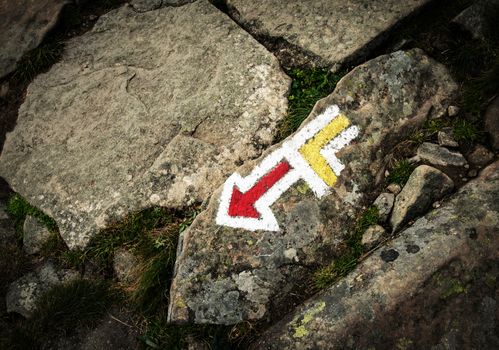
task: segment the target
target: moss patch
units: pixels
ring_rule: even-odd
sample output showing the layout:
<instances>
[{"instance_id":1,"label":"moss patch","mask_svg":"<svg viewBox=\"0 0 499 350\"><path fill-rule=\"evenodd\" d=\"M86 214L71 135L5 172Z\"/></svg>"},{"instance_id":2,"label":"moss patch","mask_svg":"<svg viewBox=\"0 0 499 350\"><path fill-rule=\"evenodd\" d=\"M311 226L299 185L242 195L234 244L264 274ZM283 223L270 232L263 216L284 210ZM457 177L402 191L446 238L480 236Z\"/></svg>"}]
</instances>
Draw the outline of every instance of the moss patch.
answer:
<instances>
[{"instance_id":1,"label":"moss patch","mask_svg":"<svg viewBox=\"0 0 499 350\"><path fill-rule=\"evenodd\" d=\"M15 222L16 230L18 237L22 238L22 234L23 226L25 218L29 215L37 218L39 222L43 224L52 232L57 232L58 230L56 222L50 217L37 208L33 206L21 196L15 193L9 200L7 206L7 211L13 218Z\"/></svg>"},{"instance_id":2,"label":"moss patch","mask_svg":"<svg viewBox=\"0 0 499 350\"><path fill-rule=\"evenodd\" d=\"M312 110L316 102L320 99L332 93L338 82L346 73L346 71L334 74L325 69L301 69L295 68L286 73L293 79L289 96L288 97L288 114L278 127L278 132L275 142L281 141L296 131Z\"/></svg>"},{"instance_id":3,"label":"moss patch","mask_svg":"<svg viewBox=\"0 0 499 350\"><path fill-rule=\"evenodd\" d=\"M324 289L340 278L345 276L357 266L359 259L363 253L363 248L361 242L362 236L369 226L371 226L377 223L379 219L379 215L377 207L371 206L359 218L352 232L346 240L346 248L344 253L333 261L331 264L321 267L315 271L312 279L313 289L318 290Z\"/></svg>"}]
</instances>

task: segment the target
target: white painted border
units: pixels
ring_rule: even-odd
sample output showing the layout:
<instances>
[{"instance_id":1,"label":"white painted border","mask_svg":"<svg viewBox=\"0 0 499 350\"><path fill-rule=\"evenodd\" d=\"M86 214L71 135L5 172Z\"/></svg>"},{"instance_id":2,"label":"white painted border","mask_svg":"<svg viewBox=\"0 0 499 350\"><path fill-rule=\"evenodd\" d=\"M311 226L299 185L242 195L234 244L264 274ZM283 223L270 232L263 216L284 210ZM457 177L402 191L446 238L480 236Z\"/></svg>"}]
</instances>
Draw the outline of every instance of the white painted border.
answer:
<instances>
[{"instance_id":1,"label":"white painted border","mask_svg":"<svg viewBox=\"0 0 499 350\"><path fill-rule=\"evenodd\" d=\"M309 186L315 195L320 198L329 193L329 187L313 170L298 151L306 142L326 126L340 114L338 106L332 105L298 131L293 137L283 142L282 146L264 158L261 163L256 166L249 175L244 178L237 173L232 174L225 182L219 201L219 206L215 222L220 225L246 229L252 231L260 230L273 231L279 231L279 225L270 207L286 190L302 178ZM234 185L237 186L242 193L246 192L261 178L273 169L283 159L287 160L292 168L287 174L277 182L255 202L255 209L261 214L261 218L232 217L228 215ZM343 131L326 145L320 152L338 177L344 166L334 154L358 136L360 130L355 126L351 126Z\"/></svg>"}]
</instances>

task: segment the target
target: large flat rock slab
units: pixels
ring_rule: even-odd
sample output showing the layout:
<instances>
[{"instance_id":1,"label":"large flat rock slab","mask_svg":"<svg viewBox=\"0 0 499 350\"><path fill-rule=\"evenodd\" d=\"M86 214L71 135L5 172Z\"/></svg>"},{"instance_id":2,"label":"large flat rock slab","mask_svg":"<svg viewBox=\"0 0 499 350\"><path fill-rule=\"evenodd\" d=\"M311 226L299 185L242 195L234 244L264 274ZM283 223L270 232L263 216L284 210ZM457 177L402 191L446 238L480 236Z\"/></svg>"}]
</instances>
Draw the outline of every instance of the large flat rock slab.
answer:
<instances>
[{"instance_id":1,"label":"large flat rock slab","mask_svg":"<svg viewBox=\"0 0 499 350\"><path fill-rule=\"evenodd\" d=\"M0 78L14 71L17 61L21 58L23 54L37 47L41 42L46 34L57 22L61 8L68 2L65 0L6 0L0 2L0 44Z\"/></svg>"},{"instance_id":2,"label":"large flat rock slab","mask_svg":"<svg viewBox=\"0 0 499 350\"><path fill-rule=\"evenodd\" d=\"M341 64L365 55L380 42L387 33L391 29L401 20L416 11L431 0L413 0L400 2L395 0L384 1L380 0L366 1L318 0L304 1L296 0L278 1L258 0L254 1L246 0L228 0L228 4L237 19L256 33L276 37L283 38L287 41L322 59L326 65Z\"/></svg>"},{"instance_id":3,"label":"large flat rock slab","mask_svg":"<svg viewBox=\"0 0 499 350\"><path fill-rule=\"evenodd\" d=\"M285 190L269 208L262 208L262 201L254 203L253 208L235 195L230 201L242 204L225 208L229 187L219 188L212 197L206 210L201 213L181 238L174 279L172 284L169 319L173 322L189 322L229 324L268 317L270 310L288 303L294 288L299 287L310 273L310 268L330 261L344 252L345 241L370 192L374 189L377 178L384 175L384 157L417 126L423 123L431 112L439 113L444 111L457 88L447 70L441 65L430 59L419 49L379 57L354 69L340 81L332 95L318 102L300 130L281 143L268 149L261 158L244 164L237 172L242 178L254 176L253 169L263 169L278 153L293 147L293 143L315 123L334 111L337 104L342 115L333 120L341 122L349 120L351 127L358 128L358 135L350 144L346 144L336 156L345 167L338 178L328 190L330 194L319 197L311 185L321 184L320 180L309 182L301 180L285 189L286 182L300 169L313 178L315 172L307 166L291 166L296 172L282 163L267 172L252 189L238 187L249 205L266 186L276 190L268 190L270 196L281 188ZM311 147L306 150L308 162L320 165L321 157L316 147L322 136L317 136ZM260 217L247 224L240 217L254 215L255 208L275 216L276 222ZM301 158L291 151L282 157L297 164ZM322 130L331 130L340 125L335 122ZM273 185L272 180L286 173L284 177ZM318 166L326 171L330 166ZM343 140L341 134L335 140ZM333 160L337 168L341 165ZM229 180L239 178L234 175ZM279 308L278 313L286 311Z\"/></svg>"},{"instance_id":4,"label":"large flat rock slab","mask_svg":"<svg viewBox=\"0 0 499 350\"><path fill-rule=\"evenodd\" d=\"M252 348L257 349L416 349L491 349L499 347L497 328L499 318L499 226L499 161L484 169L479 177L462 187L448 202L418 220L398 237L376 251L358 266L356 270L321 294L311 299L266 332Z\"/></svg>"},{"instance_id":5,"label":"large flat rock slab","mask_svg":"<svg viewBox=\"0 0 499 350\"><path fill-rule=\"evenodd\" d=\"M168 7L144 13L138 13L126 6L108 13L99 19L92 31L68 41L62 61L54 65L50 71L37 77L28 88L26 100L20 108L16 129L8 134L0 161L0 173L16 191L56 220L65 241L72 248L85 246L97 231L131 212L155 205L179 208L205 200L236 166L248 159L257 157L272 142L277 124L286 113L289 78L282 72L276 59L250 36L208 2L204 0L180 7Z\"/></svg>"}]
</instances>

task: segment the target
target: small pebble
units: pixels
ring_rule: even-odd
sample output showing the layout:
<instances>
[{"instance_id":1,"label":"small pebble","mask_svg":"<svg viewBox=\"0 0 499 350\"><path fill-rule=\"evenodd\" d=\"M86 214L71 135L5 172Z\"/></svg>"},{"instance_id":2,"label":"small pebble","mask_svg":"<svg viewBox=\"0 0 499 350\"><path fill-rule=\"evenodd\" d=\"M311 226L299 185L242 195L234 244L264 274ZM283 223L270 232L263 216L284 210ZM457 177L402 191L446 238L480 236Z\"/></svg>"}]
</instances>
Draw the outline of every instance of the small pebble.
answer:
<instances>
[{"instance_id":1,"label":"small pebble","mask_svg":"<svg viewBox=\"0 0 499 350\"><path fill-rule=\"evenodd\" d=\"M468 171L467 176L471 178L475 178L478 174L478 173L477 169L472 169Z\"/></svg>"},{"instance_id":2,"label":"small pebble","mask_svg":"<svg viewBox=\"0 0 499 350\"><path fill-rule=\"evenodd\" d=\"M401 186L399 184L393 183L387 186L387 190L396 195L396 194L400 193L401 189Z\"/></svg>"},{"instance_id":3,"label":"small pebble","mask_svg":"<svg viewBox=\"0 0 499 350\"><path fill-rule=\"evenodd\" d=\"M449 117L453 117L458 115L460 111L460 108L456 106L451 106L453 105L449 106L447 111L449 116Z\"/></svg>"}]
</instances>

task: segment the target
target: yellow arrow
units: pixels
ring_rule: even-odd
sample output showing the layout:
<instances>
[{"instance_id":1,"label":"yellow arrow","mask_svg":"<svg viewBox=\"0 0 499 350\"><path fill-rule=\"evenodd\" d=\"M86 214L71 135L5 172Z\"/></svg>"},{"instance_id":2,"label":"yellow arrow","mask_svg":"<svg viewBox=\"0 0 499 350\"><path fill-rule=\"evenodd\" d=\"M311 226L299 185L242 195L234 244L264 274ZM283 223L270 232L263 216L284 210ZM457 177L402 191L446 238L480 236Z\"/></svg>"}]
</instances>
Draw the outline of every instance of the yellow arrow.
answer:
<instances>
[{"instance_id":1,"label":"yellow arrow","mask_svg":"<svg viewBox=\"0 0 499 350\"><path fill-rule=\"evenodd\" d=\"M320 150L331 140L339 134L343 130L348 127L349 123L348 118L340 114L310 140L299 149L299 151L305 160L309 163L312 168L318 175L328 186L333 186L337 179L336 173L334 173L324 157L320 154Z\"/></svg>"}]
</instances>

